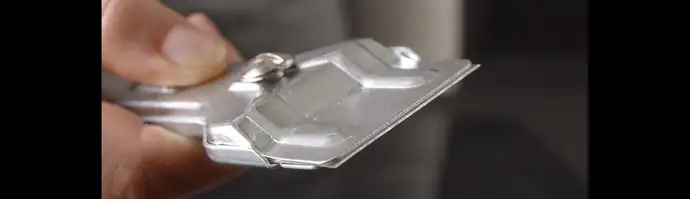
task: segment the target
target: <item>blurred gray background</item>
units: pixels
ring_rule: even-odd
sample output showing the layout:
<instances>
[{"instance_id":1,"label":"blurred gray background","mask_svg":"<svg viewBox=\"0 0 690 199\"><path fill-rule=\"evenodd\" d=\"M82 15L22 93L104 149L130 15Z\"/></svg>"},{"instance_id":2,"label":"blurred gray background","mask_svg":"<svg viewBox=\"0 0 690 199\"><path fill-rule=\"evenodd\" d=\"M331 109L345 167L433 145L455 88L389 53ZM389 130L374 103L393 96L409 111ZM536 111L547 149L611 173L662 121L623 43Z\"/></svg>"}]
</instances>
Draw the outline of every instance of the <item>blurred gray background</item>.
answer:
<instances>
[{"instance_id":1,"label":"blurred gray background","mask_svg":"<svg viewBox=\"0 0 690 199\"><path fill-rule=\"evenodd\" d=\"M397 198L401 199L454 198L574 198L587 198L588 173L587 168L588 101L587 78L588 19L587 0L352 0L348 1L328 0L165 0L168 5L183 13L201 12L210 16L218 25L225 36L234 43L246 58L265 51L280 51L294 53L356 37L371 37L385 44L410 46L428 61L462 56L484 66L467 78L458 92L437 100L383 137L338 169L310 171L252 169L236 179L196 197L201 199L224 198L298 198L302 199L321 198Z\"/></svg>"}]
</instances>

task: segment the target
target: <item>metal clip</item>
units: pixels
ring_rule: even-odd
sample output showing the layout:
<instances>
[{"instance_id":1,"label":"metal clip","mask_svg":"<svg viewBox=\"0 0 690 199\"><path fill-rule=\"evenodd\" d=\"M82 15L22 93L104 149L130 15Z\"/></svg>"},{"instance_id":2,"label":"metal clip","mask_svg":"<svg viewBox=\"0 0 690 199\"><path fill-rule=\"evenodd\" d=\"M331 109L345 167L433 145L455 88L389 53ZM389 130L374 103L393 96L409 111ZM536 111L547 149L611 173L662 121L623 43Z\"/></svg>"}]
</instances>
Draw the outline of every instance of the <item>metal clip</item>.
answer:
<instances>
[{"instance_id":1,"label":"metal clip","mask_svg":"<svg viewBox=\"0 0 690 199\"><path fill-rule=\"evenodd\" d=\"M224 75L206 84L189 88L171 88L134 84L103 72L102 92L105 99L127 108L137 113L147 122L160 125L185 136L200 137L211 159L220 163L235 164L264 167L278 167L299 169L336 168L371 143L479 67L466 60L452 60L429 64L420 64L420 58L411 49L403 47L386 47L370 39L357 39L301 53L293 57L278 53L263 53L238 67L233 67Z\"/></svg>"}]
</instances>

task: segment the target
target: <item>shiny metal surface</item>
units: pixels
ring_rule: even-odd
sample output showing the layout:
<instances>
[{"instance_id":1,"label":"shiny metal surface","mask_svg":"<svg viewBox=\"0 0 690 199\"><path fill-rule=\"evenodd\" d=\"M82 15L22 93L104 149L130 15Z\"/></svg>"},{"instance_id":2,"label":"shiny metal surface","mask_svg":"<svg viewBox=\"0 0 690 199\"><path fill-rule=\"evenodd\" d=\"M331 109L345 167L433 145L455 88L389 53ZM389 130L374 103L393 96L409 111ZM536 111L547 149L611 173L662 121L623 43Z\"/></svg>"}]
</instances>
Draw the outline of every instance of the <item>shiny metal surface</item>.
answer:
<instances>
[{"instance_id":1,"label":"shiny metal surface","mask_svg":"<svg viewBox=\"0 0 690 199\"><path fill-rule=\"evenodd\" d=\"M293 66L294 62L293 58L289 55L280 53L263 53L258 55L254 58L250 60L246 64L246 71L241 71L242 77L241 82L249 82L249 83L261 81L267 79L280 79L285 75L285 71Z\"/></svg>"},{"instance_id":2,"label":"shiny metal surface","mask_svg":"<svg viewBox=\"0 0 690 199\"><path fill-rule=\"evenodd\" d=\"M278 167L299 169L336 168L379 137L384 134L479 67L466 60L451 60L434 63L425 63L410 48L398 47L388 48L371 39L357 39L298 54L294 57L295 71L275 81L260 81L262 76L272 70L263 70L266 64L274 64L277 70L284 62L293 61L288 58L279 60L272 54L262 54L246 64L231 67L227 74L206 84L191 88L177 89L133 84L103 73L103 94L106 99L137 112L148 122L158 124L183 135L201 137L209 157L217 162L265 167Z\"/></svg>"}]
</instances>

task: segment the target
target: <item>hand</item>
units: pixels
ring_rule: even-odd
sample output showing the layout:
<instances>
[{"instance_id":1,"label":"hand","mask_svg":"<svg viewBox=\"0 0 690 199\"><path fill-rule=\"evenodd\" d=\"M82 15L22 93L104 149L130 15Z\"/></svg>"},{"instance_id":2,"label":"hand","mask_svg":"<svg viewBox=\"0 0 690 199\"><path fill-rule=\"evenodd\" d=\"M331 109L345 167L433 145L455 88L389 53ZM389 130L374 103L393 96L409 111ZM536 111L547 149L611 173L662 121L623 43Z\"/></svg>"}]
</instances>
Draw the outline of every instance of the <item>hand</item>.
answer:
<instances>
[{"instance_id":1,"label":"hand","mask_svg":"<svg viewBox=\"0 0 690 199\"><path fill-rule=\"evenodd\" d=\"M195 14L185 18L156 0L102 0L102 69L133 81L150 84L174 86L187 86L201 83L222 73L229 62L241 61L240 57L232 45L224 40L212 22L205 15ZM139 198L152 199L180 197L219 183L236 175L241 168L216 164L208 159L199 140L182 137L158 126L145 124L134 114L126 110L106 102L102 102L102 198Z\"/></svg>"}]
</instances>

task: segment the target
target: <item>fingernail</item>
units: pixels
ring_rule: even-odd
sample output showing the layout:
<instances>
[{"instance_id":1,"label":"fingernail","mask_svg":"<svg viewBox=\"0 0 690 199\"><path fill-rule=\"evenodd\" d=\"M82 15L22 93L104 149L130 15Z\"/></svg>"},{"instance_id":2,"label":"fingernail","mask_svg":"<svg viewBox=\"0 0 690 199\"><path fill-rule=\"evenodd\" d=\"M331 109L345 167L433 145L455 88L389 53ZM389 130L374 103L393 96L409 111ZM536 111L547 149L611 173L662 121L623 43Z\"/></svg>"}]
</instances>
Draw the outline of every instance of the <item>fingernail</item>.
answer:
<instances>
[{"instance_id":1,"label":"fingernail","mask_svg":"<svg viewBox=\"0 0 690 199\"><path fill-rule=\"evenodd\" d=\"M182 65L200 66L213 65L223 60L227 53L224 43L217 39L212 34L206 33L187 24L181 24L173 27L169 32L163 43L162 51L169 59Z\"/></svg>"}]
</instances>

